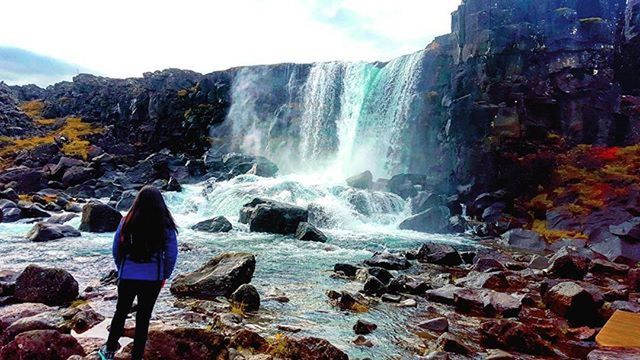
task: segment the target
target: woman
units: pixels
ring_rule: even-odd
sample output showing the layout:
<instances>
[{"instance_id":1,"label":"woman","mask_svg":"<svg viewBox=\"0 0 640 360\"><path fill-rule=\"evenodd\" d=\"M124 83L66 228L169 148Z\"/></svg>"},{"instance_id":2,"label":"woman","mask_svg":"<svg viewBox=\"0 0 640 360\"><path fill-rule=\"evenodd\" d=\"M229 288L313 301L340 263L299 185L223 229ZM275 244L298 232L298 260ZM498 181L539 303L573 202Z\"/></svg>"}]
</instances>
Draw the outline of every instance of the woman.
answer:
<instances>
[{"instance_id":1,"label":"woman","mask_svg":"<svg viewBox=\"0 0 640 360\"><path fill-rule=\"evenodd\" d=\"M131 309L133 301L137 296L136 324L132 355L133 360L142 359L147 338L149 323L156 300L164 283L171 275L177 259L177 227L160 191L151 186L144 186L136 197L128 213L121 222L115 234L112 251L118 273L118 298L115 315L112 320L108 341L99 349L99 355L103 360L112 359L120 346L118 342L122 334L126 318Z\"/></svg>"}]
</instances>

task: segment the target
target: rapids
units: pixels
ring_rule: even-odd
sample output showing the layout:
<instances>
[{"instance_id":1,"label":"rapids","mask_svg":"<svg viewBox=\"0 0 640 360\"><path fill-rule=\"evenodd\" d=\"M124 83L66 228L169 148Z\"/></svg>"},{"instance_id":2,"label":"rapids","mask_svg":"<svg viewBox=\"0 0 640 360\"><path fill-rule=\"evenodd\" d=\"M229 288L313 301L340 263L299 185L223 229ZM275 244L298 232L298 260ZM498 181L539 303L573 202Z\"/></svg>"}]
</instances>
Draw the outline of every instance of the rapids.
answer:
<instances>
[{"instance_id":1,"label":"rapids","mask_svg":"<svg viewBox=\"0 0 640 360\"><path fill-rule=\"evenodd\" d=\"M166 193L166 199L180 226L179 241L193 250L180 252L176 273L194 270L220 251L244 251L256 254L257 264L253 281L264 299L269 294L285 293L290 299L289 303L264 300L259 314L248 321L265 335L281 332L275 325L287 325L303 329L299 334L325 338L346 351L351 357L398 358L409 356L405 348L418 341L407 326L416 309L400 309L384 303L374 306L368 313L358 314L341 311L328 303L325 293L329 289L359 291L362 284L331 278L334 263L358 263L368 258L376 251L397 251L414 249L426 241L446 242L459 246L469 246L464 239L448 236L440 236L397 230L397 223L407 215L407 206L401 198L391 194L357 191L318 176L285 176L269 179L245 175L225 182L186 185L181 193ZM44 243L32 243L23 238L32 225L24 223L4 224L0 225L0 254L0 268L20 270L30 263L66 268L80 282L81 290L90 285L96 285L98 279L113 267L110 252L112 234L98 234L84 233L81 238L70 238ZM256 196L265 196L309 207L313 213L329 215L315 217L321 220L321 227L330 240L326 244L298 241L291 237L248 232L246 225L238 223L238 211L244 203ZM234 224L234 230L226 234L209 234L190 230L191 225L216 215L224 215ZM368 337L377 345L372 348L358 347L351 343L354 337L352 326L359 317L374 322L380 327ZM182 311L171 306L175 299L164 289L153 318L181 318ZM113 313L114 301L100 301L93 303L95 309L109 317ZM360 193L365 211L358 212L350 200L353 194ZM77 227L80 221L77 217L69 223Z\"/></svg>"}]
</instances>

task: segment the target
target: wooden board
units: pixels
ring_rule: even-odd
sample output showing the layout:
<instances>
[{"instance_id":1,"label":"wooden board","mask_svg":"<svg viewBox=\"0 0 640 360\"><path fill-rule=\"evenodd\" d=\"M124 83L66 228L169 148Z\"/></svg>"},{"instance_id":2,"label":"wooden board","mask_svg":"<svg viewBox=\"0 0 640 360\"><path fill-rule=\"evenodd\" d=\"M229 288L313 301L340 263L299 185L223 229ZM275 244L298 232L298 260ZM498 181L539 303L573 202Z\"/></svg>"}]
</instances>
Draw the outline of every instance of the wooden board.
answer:
<instances>
[{"instance_id":1,"label":"wooden board","mask_svg":"<svg viewBox=\"0 0 640 360\"><path fill-rule=\"evenodd\" d=\"M615 347L636 348L640 348L640 314L633 313L617 310L614 314L604 326L596 338L597 344L602 347Z\"/></svg>"}]
</instances>

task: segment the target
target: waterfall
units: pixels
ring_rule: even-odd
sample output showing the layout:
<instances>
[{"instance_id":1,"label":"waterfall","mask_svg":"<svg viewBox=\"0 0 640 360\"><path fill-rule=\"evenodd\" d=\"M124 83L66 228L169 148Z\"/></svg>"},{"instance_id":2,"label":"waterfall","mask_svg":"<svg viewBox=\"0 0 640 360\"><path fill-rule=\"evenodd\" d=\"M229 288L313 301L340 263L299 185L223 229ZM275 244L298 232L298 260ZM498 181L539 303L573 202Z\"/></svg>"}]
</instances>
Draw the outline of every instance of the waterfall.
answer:
<instances>
[{"instance_id":1,"label":"waterfall","mask_svg":"<svg viewBox=\"0 0 640 360\"><path fill-rule=\"evenodd\" d=\"M342 178L368 169L377 176L384 177L409 170L408 148L425 135L411 131L411 124L423 116L421 80L428 70L423 67L425 50L383 63L345 62L326 62L307 65L284 65L272 67L267 66L243 68L236 74L232 89L232 105L226 120L231 125L235 150L272 157L285 172L320 172Z\"/></svg>"}]
</instances>

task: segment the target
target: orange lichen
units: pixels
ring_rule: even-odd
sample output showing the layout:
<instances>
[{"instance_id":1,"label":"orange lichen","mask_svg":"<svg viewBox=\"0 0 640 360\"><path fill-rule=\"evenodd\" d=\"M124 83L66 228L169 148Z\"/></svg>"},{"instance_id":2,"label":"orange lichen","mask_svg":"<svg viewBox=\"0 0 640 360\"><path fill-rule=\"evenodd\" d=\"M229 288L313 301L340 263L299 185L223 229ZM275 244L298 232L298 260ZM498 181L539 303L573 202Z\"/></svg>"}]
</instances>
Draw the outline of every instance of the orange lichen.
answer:
<instances>
[{"instance_id":1,"label":"orange lichen","mask_svg":"<svg viewBox=\"0 0 640 360\"><path fill-rule=\"evenodd\" d=\"M535 220L533 224L532 229L540 235L546 242L551 243L563 239L574 239L587 240L589 237L579 231L563 230L556 230L548 229L546 221L542 220Z\"/></svg>"},{"instance_id":2,"label":"orange lichen","mask_svg":"<svg viewBox=\"0 0 640 360\"><path fill-rule=\"evenodd\" d=\"M44 104L45 103L40 100L31 100L33 101L28 101L21 104L21 108L24 113L33 119L36 119L41 118L43 110L44 110Z\"/></svg>"},{"instance_id":3,"label":"orange lichen","mask_svg":"<svg viewBox=\"0 0 640 360\"><path fill-rule=\"evenodd\" d=\"M68 117L61 128L46 135L27 138L10 139L9 144L0 150L0 157L5 157L26 150L30 150L39 146L52 144L56 143L56 139L60 139L63 143L62 151L65 155L82 157L86 159L88 155L88 150L90 142L84 139L85 136L100 133L104 130L91 124L83 122L81 118Z\"/></svg>"},{"instance_id":4,"label":"orange lichen","mask_svg":"<svg viewBox=\"0 0 640 360\"><path fill-rule=\"evenodd\" d=\"M281 333L277 333L273 338L267 339L268 345L269 343L268 353L273 356L277 358L284 358L282 359L292 358L295 354L295 347L291 343L289 338L285 335Z\"/></svg>"}]
</instances>

